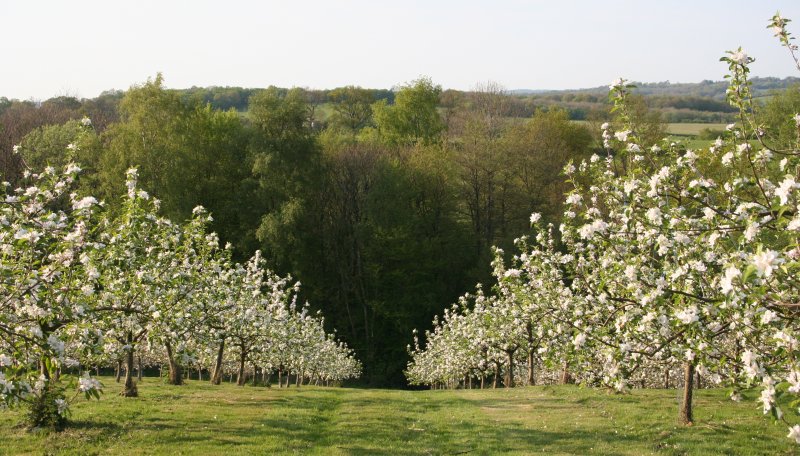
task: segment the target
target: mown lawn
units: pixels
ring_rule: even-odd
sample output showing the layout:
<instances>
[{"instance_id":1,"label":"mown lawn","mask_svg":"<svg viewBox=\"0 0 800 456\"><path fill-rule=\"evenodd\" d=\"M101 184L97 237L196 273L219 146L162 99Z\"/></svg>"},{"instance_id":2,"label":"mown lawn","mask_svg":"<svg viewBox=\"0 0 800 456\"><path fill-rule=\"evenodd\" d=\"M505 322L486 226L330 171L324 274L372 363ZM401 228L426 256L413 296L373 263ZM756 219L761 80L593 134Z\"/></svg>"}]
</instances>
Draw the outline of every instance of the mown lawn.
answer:
<instances>
[{"instance_id":1,"label":"mown lawn","mask_svg":"<svg viewBox=\"0 0 800 456\"><path fill-rule=\"evenodd\" d=\"M100 401L74 403L71 427L60 433L30 432L17 425L21 416L17 411L0 412L0 454L215 454L423 455L489 454L708 455L780 455L799 452L786 435L788 430L763 418L753 400L731 403L723 390L702 390L697 395L696 425L689 427L677 425L678 392L674 390L649 390L620 395L573 386L535 387L506 390L413 391L301 387L286 389L234 386L227 383L217 388L194 380L181 387L165 386L155 379L146 379L139 387L141 398L127 399L116 396L117 384L106 378L107 392Z\"/></svg>"}]
</instances>

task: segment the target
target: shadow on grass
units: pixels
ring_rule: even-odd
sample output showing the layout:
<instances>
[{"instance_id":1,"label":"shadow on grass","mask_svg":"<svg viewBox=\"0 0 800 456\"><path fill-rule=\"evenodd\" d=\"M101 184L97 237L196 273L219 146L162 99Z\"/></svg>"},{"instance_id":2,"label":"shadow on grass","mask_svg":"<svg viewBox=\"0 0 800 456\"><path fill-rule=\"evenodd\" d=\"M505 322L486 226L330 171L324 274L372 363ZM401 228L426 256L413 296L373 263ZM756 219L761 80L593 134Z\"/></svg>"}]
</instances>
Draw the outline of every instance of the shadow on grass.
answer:
<instances>
[{"instance_id":1,"label":"shadow on grass","mask_svg":"<svg viewBox=\"0 0 800 456\"><path fill-rule=\"evenodd\" d=\"M455 416L450 417L449 412L456 410L463 414L474 413L474 403L456 398L442 398L432 403L420 401L410 402L405 398L390 399L383 397L348 400L339 420L327 418L321 423L282 417L272 417L262 421L270 433L279 441L305 443L307 449L337 449L347 454L364 455L472 454L499 454L512 452L531 453L557 447L559 452L582 454L592 451L599 441L620 443L633 438L612 433L585 435L573 432L531 430L513 422L484 421ZM291 405L299 409L320 406L315 401L296 401ZM288 451L298 447L285 447Z\"/></svg>"},{"instance_id":2,"label":"shadow on grass","mask_svg":"<svg viewBox=\"0 0 800 456\"><path fill-rule=\"evenodd\" d=\"M665 454L698 454L737 454L735 445L716 445L742 432L741 426L731 426L716 418L698 422L694 428L686 429L651 425L661 420L664 406L672 410L671 393L650 393L637 399L643 403L634 409L628 406L633 397L616 396L610 401L601 396L585 398L593 392L558 390L537 395L538 391L487 392L482 394L450 392L445 394L378 390L302 388L264 393L259 389L209 390L214 396L191 395L170 403L159 393L139 403L92 404L95 415L70 422L69 431L93 447L79 447L86 453L111 447L110 452L123 452L128 444L152 453L222 454L229 450L237 454L288 454L409 455L428 454L580 454L599 453L613 455L650 453ZM50 443L57 450L78 450L78 443L65 438ZM603 413L586 414L586 422L577 423L583 410L600 408ZM622 424L610 415L624 417Z\"/></svg>"}]
</instances>

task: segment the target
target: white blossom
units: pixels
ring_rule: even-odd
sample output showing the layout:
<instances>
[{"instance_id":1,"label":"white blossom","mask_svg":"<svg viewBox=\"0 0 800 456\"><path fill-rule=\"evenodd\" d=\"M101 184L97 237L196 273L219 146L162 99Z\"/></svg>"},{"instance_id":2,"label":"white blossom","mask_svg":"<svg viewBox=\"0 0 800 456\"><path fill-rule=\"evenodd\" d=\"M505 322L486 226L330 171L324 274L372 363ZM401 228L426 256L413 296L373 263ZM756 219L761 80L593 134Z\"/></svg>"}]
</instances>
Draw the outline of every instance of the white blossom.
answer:
<instances>
[{"instance_id":1,"label":"white blossom","mask_svg":"<svg viewBox=\"0 0 800 456\"><path fill-rule=\"evenodd\" d=\"M770 277L772 274L776 266L782 263L782 259L779 258L778 252L768 249L753 255L751 261L756 270L759 277Z\"/></svg>"}]
</instances>

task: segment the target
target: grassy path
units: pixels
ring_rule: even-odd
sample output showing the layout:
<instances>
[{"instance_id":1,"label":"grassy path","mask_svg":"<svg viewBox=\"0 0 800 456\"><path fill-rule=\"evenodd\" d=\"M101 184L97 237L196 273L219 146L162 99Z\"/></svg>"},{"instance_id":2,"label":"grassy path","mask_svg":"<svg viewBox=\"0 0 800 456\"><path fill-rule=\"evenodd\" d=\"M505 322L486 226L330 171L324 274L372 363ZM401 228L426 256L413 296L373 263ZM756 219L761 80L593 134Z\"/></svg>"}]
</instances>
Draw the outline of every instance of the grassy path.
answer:
<instances>
[{"instance_id":1,"label":"grassy path","mask_svg":"<svg viewBox=\"0 0 800 456\"><path fill-rule=\"evenodd\" d=\"M194 381L180 388L163 385L151 378L140 384L140 399L126 399L113 395L117 385L106 379L108 393L98 402L77 402L73 407L73 426L61 433L28 432L14 424L21 418L18 412L0 412L0 454L204 454L439 455L528 454L669 455L698 454L763 455L798 454L794 445L785 437L787 430L760 416L753 399L736 404L728 400L723 390L702 390L698 395L695 427L678 426L676 390L635 391L627 395L610 395L604 392L570 386L524 388L511 390L409 391L366 389L310 388L271 389L225 385L217 387Z\"/></svg>"}]
</instances>

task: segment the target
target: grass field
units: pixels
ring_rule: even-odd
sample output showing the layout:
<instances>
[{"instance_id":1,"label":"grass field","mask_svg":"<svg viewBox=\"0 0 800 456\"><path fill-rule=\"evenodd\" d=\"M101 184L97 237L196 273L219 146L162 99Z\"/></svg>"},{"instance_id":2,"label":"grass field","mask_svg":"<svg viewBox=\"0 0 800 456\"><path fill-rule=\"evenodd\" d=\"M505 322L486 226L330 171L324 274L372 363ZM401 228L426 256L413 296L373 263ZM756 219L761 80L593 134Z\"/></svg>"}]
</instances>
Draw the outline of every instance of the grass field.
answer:
<instances>
[{"instance_id":1,"label":"grass field","mask_svg":"<svg viewBox=\"0 0 800 456\"><path fill-rule=\"evenodd\" d=\"M724 130L727 125L723 123L669 123L667 126L667 132L672 135L689 136L694 136L700 133L700 131L704 129L717 130Z\"/></svg>"},{"instance_id":2,"label":"grass field","mask_svg":"<svg viewBox=\"0 0 800 456\"><path fill-rule=\"evenodd\" d=\"M721 123L666 123L666 130L668 134L678 136L695 136L699 134L701 130L705 129L716 130L724 130L727 124ZM579 120L575 120L572 122L589 125L589 121Z\"/></svg>"},{"instance_id":3,"label":"grass field","mask_svg":"<svg viewBox=\"0 0 800 456\"><path fill-rule=\"evenodd\" d=\"M17 424L22 416L16 411L0 412L0 454L272 454L363 455L487 454L710 455L773 455L796 454L796 447L786 436L786 428L761 417L753 400L733 404L722 390L701 390L697 396L696 425L687 428L677 423L677 392L673 390L638 390L624 396L572 386L536 387L502 390L413 391L300 387L287 389L234 386L227 384L217 387L195 381L181 387L166 386L151 378L140 384L141 398L127 399L115 396L118 385L106 378L107 392L100 401L74 403L71 427L60 433L27 431Z\"/></svg>"}]
</instances>

